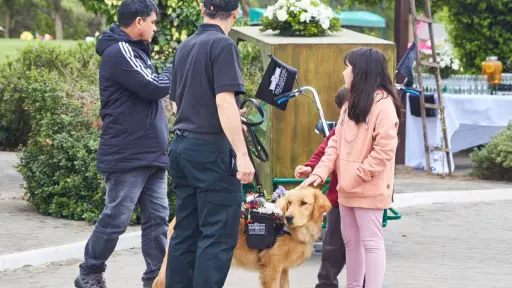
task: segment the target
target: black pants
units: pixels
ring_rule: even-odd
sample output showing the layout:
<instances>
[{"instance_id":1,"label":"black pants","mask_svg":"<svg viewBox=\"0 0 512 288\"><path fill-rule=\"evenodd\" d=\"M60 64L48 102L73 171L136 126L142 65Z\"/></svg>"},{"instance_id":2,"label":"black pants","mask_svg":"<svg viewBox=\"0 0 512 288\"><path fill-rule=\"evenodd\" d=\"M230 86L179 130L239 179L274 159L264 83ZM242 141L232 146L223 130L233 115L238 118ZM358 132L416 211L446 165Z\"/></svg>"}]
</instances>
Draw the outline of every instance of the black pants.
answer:
<instances>
[{"instance_id":1,"label":"black pants","mask_svg":"<svg viewBox=\"0 0 512 288\"><path fill-rule=\"evenodd\" d=\"M322 245L321 265L318 274L318 283L314 288L338 288L339 286L337 277L338 277L346 263L346 255L344 243L341 230L340 213L339 207L333 207L327 214L327 226ZM363 288L365 287L364 279L363 281Z\"/></svg>"},{"instance_id":2,"label":"black pants","mask_svg":"<svg viewBox=\"0 0 512 288\"><path fill-rule=\"evenodd\" d=\"M326 229L322 245L321 266L317 277L318 279L318 284L314 287L319 288L337 288L339 287L337 278L345 265L346 261L345 248L341 232L340 214L339 207L333 207L327 214L327 229Z\"/></svg>"},{"instance_id":3,"label":"black pants","mask_svg":"<svg viewBox=\"0 0 512 288\"><path fill-rule=\"evenodd\" d=\"M237 243L242 199L242 184L236 177L236 168L234 155L227 139L222 135L191 135L190 133L186 136L175 135L171 145L170 158L170 171L174 188L177 194L176 205L176 225L169 244L170 247L166 275L166 288L218 288L223 287L231 264L234 250Z\"/></svg>"}]
</instances>

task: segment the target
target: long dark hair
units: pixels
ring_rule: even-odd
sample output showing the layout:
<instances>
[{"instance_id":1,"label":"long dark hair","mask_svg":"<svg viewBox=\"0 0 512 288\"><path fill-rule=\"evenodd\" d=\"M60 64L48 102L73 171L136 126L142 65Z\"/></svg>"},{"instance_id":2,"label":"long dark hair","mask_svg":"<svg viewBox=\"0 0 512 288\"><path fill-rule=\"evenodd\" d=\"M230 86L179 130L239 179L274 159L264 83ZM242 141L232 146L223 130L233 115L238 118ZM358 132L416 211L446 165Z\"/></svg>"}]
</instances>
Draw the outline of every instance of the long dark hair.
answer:
<instances>
[{"instance_id":1,"label":"long dark hair","mask_svg":"<svg viewBox=\"0 0 512 288\"><path fill-rule=\"evenodd\" d=\"M350 95L348 99L348 118L357 123L365 123L375 100L375 94L377 90L381 90L392 98L398 118L401 119L401 102L396 93L392 83L392 79L389 74L387 62L385 56L378 50L371 48L356 48L348 53L344 58L345 65L350 64L352 67L353 79L350 88Z\"/></svg>"}]
</instances>

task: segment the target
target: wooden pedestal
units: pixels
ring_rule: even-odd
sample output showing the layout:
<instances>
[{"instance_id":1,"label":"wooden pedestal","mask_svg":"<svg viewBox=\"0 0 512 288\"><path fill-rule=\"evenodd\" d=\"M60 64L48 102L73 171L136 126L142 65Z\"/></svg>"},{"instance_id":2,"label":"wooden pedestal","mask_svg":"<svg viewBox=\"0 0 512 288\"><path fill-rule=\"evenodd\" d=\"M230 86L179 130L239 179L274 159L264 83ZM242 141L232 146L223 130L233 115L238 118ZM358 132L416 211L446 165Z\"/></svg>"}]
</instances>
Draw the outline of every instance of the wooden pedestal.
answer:
<instances>
[{"instance_id":1,"label":"wooden pedestal","mask_svg":"<svg viewBox=\"0 0 512 288\"><path fill-rule=\"evenodd\" d=\"M273 55L278 59L298 70L298 81L301 86L310 86L317 90L326 120L331 121L337 120L339 116L339 111L334 101L334 96L338 89L344 85L344 81L342 73L345 67L344 62L344 57L350 50L360 47L372 47L381 51L385 54L388 60L389 72L393 76L396 63L395 43L345 29L338 33L323 37L278 37L276 32L259 32L259 27L234 27L229 36L237 43L241 41L247 41L257 45L261 51L264 69L266 69L270 59L267 55ZM307 93L306 97L302 95L290 100L286 111L282 111L269 105L265 106L267 119L266 124L265 145L270 155L270 161L266 163L257 163L256 167L260 175L261 180L267 193L272 193L272 179L277 178L293 178L295 167L304 163L315 151L324 138L314 132L315 126L320 119L312 95Z\"/></svg>"}]
</instances>

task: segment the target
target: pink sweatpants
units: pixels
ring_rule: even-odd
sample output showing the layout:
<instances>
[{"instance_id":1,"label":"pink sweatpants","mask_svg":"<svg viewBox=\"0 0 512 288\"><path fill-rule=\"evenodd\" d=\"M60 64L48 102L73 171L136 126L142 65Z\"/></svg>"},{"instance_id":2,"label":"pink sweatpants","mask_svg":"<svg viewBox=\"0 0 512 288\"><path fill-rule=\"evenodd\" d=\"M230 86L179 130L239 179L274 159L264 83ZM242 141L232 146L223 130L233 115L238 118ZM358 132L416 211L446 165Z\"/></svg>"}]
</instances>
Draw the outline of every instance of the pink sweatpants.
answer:
<instances>
[{"instance_id":1,"label":"pink sweatpants","mask_svg":"<svg viewBox=\"0 0 512 288\"><path fill-rule=\"evenodd\" d=\"M363 277L366 277L365 282L365 288L382 288L386 263L386 254L382 227L383 209L377 209L353 208L340 205L341 225L342 235L346 248L347 282L347 288L361 288L363 283Z\"/></svg>"}]
</instances>

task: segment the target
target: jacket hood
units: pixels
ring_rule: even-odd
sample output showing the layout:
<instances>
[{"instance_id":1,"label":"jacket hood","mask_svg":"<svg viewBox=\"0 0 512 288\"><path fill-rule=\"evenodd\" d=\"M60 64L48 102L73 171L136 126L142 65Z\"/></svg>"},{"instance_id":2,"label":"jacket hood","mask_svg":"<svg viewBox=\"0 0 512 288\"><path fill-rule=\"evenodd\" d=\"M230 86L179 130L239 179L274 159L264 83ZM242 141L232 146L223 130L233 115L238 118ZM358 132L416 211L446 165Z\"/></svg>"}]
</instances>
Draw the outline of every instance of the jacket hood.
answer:
<instances>
[{"instance_id":1,"label":"jacket hood","mask_svg":"<svg viewBox=\"0 0 512 288\"><path fill-rule=\"evenodd\" d=\"M112 24L109 28L103 31L101 35L96 44L96 53L100 56L102 56L105 50L112 45L116 44L120 42L126 42L132 46L137 48L144 52L149 58L151 53L149 46L145 44L143 40L134 40L125 32L119 27L119 24Z\"/></svg>"}]
</instances>

